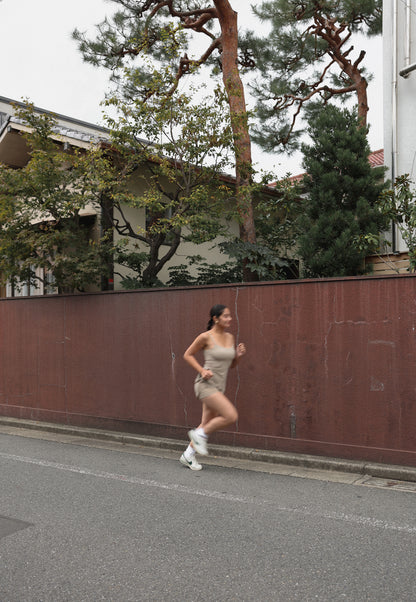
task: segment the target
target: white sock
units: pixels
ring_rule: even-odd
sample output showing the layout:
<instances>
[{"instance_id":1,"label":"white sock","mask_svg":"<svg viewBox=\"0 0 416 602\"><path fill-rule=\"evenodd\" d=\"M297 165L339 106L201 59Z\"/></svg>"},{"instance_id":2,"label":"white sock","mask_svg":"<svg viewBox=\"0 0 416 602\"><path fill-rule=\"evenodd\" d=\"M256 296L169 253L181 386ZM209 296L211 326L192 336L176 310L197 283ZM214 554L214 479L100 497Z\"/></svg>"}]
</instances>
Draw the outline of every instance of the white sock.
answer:
<instances>
[{"instance_id":1,"label":"white sock","mask_svg":"<svg viewBox=\"0 0 416 602\"><path fill-rule=\"evenodd\" d=\"M204 427L199 427L201 428L197 428L195 431L197 434L202 436L206 438L208 438L208 437L203 428Z\"/></svg>"},{"instance_id":2,"label":"white sock","mask_svg":"<svg viewBox=\"0 0 416 602\"><path fill-rule=\"evenodd\" d=\"M184 455L187 460L191 460L192 458L195 454L196 453L194 449L191 445L188 445L187 449L185 450Z\"/></svg>"}]
</instances>

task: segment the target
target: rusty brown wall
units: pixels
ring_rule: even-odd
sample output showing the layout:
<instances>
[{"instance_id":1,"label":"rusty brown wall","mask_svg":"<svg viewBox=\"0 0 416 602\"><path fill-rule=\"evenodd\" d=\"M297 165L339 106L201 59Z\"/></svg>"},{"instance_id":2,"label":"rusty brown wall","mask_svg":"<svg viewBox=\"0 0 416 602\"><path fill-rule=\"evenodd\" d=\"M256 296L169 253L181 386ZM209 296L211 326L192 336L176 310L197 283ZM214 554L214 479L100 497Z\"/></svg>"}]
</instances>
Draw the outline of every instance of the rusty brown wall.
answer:
<instances>
[{"instance_id":1,"label":"rusty brown wall","mask_svg":"<svg viewBox=\"0 0 416 602\"><path fill-rule=\"evenodd\" d=\"M219 302L229 306L234 316L232 330L249 351L237 370L230 373L228 395L236 403L240 416L236 430L217 434L215 441L236 445L412 465L416 465L416 374L415 370L416 278L408 276L272 283L231 286L151 290L71 296L0 300L0 411L2 415L184 438L188 428L199 422L200 404L193 398L193 371L182 360L183 351L206 326L210 306Z\"/></svg>"}]
</instances>

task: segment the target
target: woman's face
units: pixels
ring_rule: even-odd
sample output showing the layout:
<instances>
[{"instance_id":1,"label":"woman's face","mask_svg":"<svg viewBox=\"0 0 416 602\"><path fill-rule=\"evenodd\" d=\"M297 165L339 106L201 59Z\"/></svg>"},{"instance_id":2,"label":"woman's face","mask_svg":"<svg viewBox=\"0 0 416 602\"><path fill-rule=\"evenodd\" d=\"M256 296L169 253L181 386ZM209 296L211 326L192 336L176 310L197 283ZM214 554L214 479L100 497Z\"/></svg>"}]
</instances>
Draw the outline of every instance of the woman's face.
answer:
<instances>
[{"instance_id":1,"label":"woman's face","mask_svg":"<svg viewBox=\"0 0 416 602\"><path fill-rule=\"evenodd\" d=\"M229 328L230 325L232 320L231 312L230 312L229 308L225 308L220 316L216 319L217 321L218 326L225 329Z\"/></svg>"}]
</instances>

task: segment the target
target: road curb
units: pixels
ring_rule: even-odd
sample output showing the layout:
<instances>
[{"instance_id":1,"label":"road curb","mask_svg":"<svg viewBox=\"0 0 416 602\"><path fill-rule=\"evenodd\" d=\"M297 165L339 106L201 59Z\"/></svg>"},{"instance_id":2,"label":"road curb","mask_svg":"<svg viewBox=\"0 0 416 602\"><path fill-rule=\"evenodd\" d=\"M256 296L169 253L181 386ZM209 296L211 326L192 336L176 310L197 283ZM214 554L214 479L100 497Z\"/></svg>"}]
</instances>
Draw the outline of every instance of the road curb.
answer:
<instances>
[{"instance_id":1,"label":"road curb","mask_svg":"<svg viewBox=\"0 0 416 602\"><path fill-rule=\"evenodd\" d=\"M218 445L213 444L209 446L211 455L227 458L232 458L244 460L286 465L314 469L357 474L393 480L416 482L416 468L406 466L392 465L303 454ZM18 428L22 428L100 440L104 440L146 447L178 451L182 451L184 447L184 442L180 440L149 436L66 425L0 416L0 425Z\"/></svg>"}]
</instances>

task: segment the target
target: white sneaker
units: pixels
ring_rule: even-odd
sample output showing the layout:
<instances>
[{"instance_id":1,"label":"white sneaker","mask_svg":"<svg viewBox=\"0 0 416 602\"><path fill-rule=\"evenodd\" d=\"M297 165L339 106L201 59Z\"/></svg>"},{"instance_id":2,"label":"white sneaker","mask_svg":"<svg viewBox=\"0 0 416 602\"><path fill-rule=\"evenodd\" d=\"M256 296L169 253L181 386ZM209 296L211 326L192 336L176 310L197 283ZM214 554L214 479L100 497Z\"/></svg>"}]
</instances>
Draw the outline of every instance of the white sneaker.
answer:
<instances>
[{"instance_id":1,"label":"white sneaker","mask_svg":"<svg viewBox=\"0 0 416 602\"><path fill-rule=\"evenodd\" d=\"M181 464L190 468L191 470L198 471L202 469L202 465L198 463L194 455L191 460L187 460L184 454L182 454L179 460Z\"/></svg>"},{"instance_id":2,"label":"white sneaker","mask_svg":"<svg viewBox=\"0 0 416 602\"><path fill-rule=\"evenodd\" d=\"M207 442L207 438L197 433L196 430L189 430L188 435L193 444L193 446L196 452L202 455L208 455Z\"/></svg>"}]
</instances>

